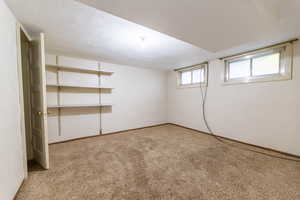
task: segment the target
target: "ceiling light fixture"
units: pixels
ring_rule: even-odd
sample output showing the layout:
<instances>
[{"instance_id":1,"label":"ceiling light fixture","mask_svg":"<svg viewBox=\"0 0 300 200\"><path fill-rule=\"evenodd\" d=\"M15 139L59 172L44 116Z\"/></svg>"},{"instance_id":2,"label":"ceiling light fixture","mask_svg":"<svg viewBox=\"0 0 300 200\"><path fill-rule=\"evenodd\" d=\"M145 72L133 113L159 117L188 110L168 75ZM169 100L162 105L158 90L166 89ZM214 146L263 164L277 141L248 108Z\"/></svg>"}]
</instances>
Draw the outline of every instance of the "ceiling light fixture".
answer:
<instances>
[{"instance_id":1,"label":"ceiling light fixture","mask_svg":"<svg viewBox=\"0 0 300 200\"><path fill-rule=\"evenodd\" d=\"M139 37L140 41L140 44L142 48L145 48L146 46L146 41L145 43L146 38L144 36L140 36L142 37Z\"/></svg>"}]
</instances>

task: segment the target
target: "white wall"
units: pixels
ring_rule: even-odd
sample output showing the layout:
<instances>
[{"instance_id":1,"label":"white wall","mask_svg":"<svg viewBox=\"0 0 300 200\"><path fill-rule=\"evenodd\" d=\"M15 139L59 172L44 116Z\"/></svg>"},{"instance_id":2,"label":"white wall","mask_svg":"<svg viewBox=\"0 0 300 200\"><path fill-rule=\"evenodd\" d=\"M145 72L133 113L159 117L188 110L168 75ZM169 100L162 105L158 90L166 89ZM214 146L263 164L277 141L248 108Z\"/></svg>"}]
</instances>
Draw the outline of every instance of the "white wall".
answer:
<instances>
[{"instance_id":1,"label":"white wall","mask_svg":"<svg viewBox=\"0 0 300 200\"><path fill-rule=\"evenodd\" d=\"M300 147L299 143L300 139L300 125L299 121L300 105L300 94L299 90L300 80L300 43L296 42L294 48L294 66L293 79L288 81L283 81L222 86L221 73L224 66L223 62L219 60L215 60L211 62L209 68L210 70L206 112L209 123L214 132L218 135L257 145L274 149L293 154L300 155ZM203 121L201 105L201 97L200 88L196 88L176 89L176 72L169 72L168 77L168 121L174 123L198 130L208 132Z\"/></svg>"},{"instance_id":2,"label":"white wall","mask_svg":"<svg viewBox=\"0 0 300 200\"><path fill-rule=\"evenodd\" d=\"M103 113L103 132L106 133L148 126L167 123L167 79L167 75L165 71L163 71L125 66L107 63L101 63L101 69L115 72L111 77L103 77L102 82L105 85L112 86L114 89L111 94L106 94L102 95L103 102L112 102L112 113Z\"/></svg>"},{"instance_id":3,"label":"white wall","mask_svg":"<svg viewBox=\"0 0 300 200\"><path fill-rule=\"evenodd\" d=\"M21 132L19 96L19 92L17 64L16 32L16 20L5 4L3 0L0 0L0 75L0 89L1 93L0 116L0 200L11 200L17 191L24 177L23 162L23 150Z\"/></svg>"},{"instance_id":4,"label":"white wall","mask_svg":"<svg viewBox=\"0 0 300 200\"><path fill-rule=\"evenodd\" d=\"M119 131L166 123L167 121L166 105L167 95L167 73L163 71L126 66L100 62L101 70L114 72L112 76L101 75L101 86L115 88L112 90L101 93L101 104L112 104L112 106L102 108L101 122L102 128L100 122L99 108L67 108L61 109L60 121L61 123L60 136L59 133L59 121L57 109L51 109L52 114L48 114L49 142L51 143L100 134L100 127L104 134ZM61 89L60 96L60 103L65 105L74 104L95 104L99 103L99 90L77 89ZM71 85L98 86L99 81L97 74L89 74L66 71L61 71L59 76L60 78L59 83ZM58 56L58 65L94 69L98 69L98 62L79 59L61 56ZM57 88L47 88L47 97L48 105L57 105ZM56 71L51 70L47 70L47 84L57 84L57 76ZM46 63L51 64L56 64L55 56L51 55L46 55Z\"/></svg>"}]
</instances>

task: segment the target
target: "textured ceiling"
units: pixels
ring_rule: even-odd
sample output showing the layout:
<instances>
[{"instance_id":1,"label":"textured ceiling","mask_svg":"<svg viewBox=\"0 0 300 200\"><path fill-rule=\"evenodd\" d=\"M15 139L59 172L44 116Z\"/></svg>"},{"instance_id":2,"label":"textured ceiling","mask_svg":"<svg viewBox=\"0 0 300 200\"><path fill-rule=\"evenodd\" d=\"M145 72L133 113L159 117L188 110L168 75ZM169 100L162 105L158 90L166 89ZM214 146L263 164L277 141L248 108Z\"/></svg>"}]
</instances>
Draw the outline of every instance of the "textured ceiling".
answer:
<instances>
[{"instance_id":1,"label":"textured ceiling","mask_svg":"<svg viewBox=\"0 0 300 200\"><path fill-rule=\"evenodd\" d=\"M294 0L228 0L224 1L216 0L132 0L128 1L120 0L82 0L78 1L68 0L6 0L8 5L27 30L32 34L42 31L46 34L46 48L48 52L52 52L89 58L141 67L148 67L162 69L167 69L196 64L216 57L260 47L300 36L300 24L299 15L300 1ZM140 42L142 36L145 43Z\"/></svg>"},{"instance_id":2,"label":"textured ceiling","mask_svg":"<svg viewBox=\"0 0 300 200\"><path fill-rule=\"evenodd\" d=\"M48 52L53 52L62 54L102 60L110 62L142 67L165 69L194 64L202 61L210 53L185 42L178 40L166 35L128 21L99 10L90 7L84 4L70 0L25 0L8 0L7 2L10 7L29 33L34 34L41 31L45 33L46 37L46 48ZM144 45L141 41L141 37L144 37Z\"/></svg>"},{"instance_id":3,"label":"textured ceiling","mask_svg":"<svg viewBox=\"0 0 300 200\"><path fill-rule=\"evenodd\" d=\"M293 4L299 9L299 1L295 0L287 0L283 1L279 0L212 0L155 0L148 1L144 0L133 0L129 1L119 0L80 0L80 1L99 9L106 11L134 22L154 29L213 52L225 50L247 43L267 39L286 36L286 14L290 15L290 13L283 13L284 7ZM299 33L299 27L294 27ZM294 25L299 25L299 21L298 23Z\"/></svg>"},{"instance_id":4,"label":"textured ceiling","mask_svg":"<svg viewBox=\"0 0 300 200\"><path fill-rule=\"evenodd\" d=\"M80 0L80 1L97 8L134 22L154 29L213 52L216 52L259 40L263 40L271 37L285 35L287 26L286 18L292 13L284 13L285 7L292 7L300 9L300 0L212 0L140 0L132 0L128 1L120 0ZM293 12L298 14L299 19L300 13L294 10ZM293 28L299 32L300 27ZM294 19L296 23L300 24Z\"/></svg>"}]
</instances>

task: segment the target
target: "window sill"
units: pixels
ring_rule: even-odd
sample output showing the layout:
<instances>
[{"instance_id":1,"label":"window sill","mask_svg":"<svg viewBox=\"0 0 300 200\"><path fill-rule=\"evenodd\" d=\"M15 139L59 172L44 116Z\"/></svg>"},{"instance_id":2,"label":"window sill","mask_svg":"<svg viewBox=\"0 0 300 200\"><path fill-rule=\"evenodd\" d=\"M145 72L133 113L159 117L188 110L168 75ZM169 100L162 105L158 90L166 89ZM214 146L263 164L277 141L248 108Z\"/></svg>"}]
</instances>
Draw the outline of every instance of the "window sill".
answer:
<instances>
[{"instance_id":1,"label":"window sill","mask_svg":"<svg viewBox=\"0 0 300 200\"><path fill-rule=\"evenodd\" d=\"M223 82L222 86L230 85L247 84L263 82L267 82L280 81L291 80L292 78L292 76L290 75L282 75L284 76L272 77L256 78L251 79L247 78L246 78L242 80L232 80Z\"/></svg>"},{"instance_id":2,"label":"window sill","mask_svg":"<svg viewBox=\"0 0 300 200\"><path fill-rule=\"evenodd\" d=\"M195 84L181 85L177 85L177 89L182 89L191 88L195 88L206 87L207 85L207 83L202 83L200 84Z\"/></svg>"}]
</instances>

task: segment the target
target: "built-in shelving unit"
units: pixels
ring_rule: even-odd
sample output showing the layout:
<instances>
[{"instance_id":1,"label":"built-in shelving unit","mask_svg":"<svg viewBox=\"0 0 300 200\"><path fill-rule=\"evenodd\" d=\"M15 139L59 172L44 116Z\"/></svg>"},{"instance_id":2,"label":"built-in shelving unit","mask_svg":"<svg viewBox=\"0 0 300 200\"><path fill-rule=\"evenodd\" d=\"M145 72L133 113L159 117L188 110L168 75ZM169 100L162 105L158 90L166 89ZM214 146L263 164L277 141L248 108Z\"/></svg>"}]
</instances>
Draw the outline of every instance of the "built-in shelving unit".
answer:
<instances>
[{"instance_id":1,"label":"built-in shelving unit","mask_svg":"<svg viewBox=\"0 0 300 200\"><path fill-rule=\"evenodd\" d=\"M51 104L47 106L48 110L49 116L57 115L58 133L59 134L55 136L57 141L64 140L64 135L62 135L62 128L61 124L65 121L63 117L62 112L69 112L68 110L72 108L79 108L84 110L80 111L81 113L71 111L72 115L77 114L81 116L76 116L76 120L81 117L86 120L85 115L88 115L89 109L87 108L92 108L99 109L99 125L100 129L98 133L94 134L102 134L102 108L107 107L112 107L112 104L106 102L102 104L101 97L101 93L108 90L110 94L114 88L110 87L103 86L101 82L101 76L110 76L114 74L114 72L106 71L101 70L100 62L92 61L84 61L81 59L72 58L61 56L56 56L52 55L51 64L49 63L46 64L46 70L50 73L52 77L52 81L46 84L47 90L53 88L55 89L57 96L56 102L52 101L55 105ZM89 99L88 102L98 102L96 103L85 104L83 99L82 103L76 99L76 102L81 104L71 104L72 99L69 99L69 103L62 103L66 94L70 95L70 93L63 88L71 88L79 91L75 93L82 93L83 95L87 92L82 90L83 89L89 90L90 89L98 90L99 96L94 99ZM82 85L82 83L79 83L75 80L80 80L80 76L81 77L85 78L85 83L87 77L91 76L91 81L95 86ZM65 84L65 77L70 77L70 75L77 78L70 78L67 80L68 84ZM91 114L95 114L95 110L93 110ZM74 73L70 73L68 72L76 72ZM95 80L95 74L97 77ZM72 84L69 84L71 80ZM78 76L75 74L78 73ZM89 85L91 85L89 81ZM82 135L83 137L86 135ZM75 138L78 136L74 136ZM52 111L57 110L54 112Z\"/></svg>"},{"instance_id":2,"label":"built-in shelving unit","mask_svg":"<svg viewBox=\"0 0 300 200\"><path fill-rule=\"evenodd\" d=\"M62 66L54 65L46 65L47 69L51 69L65 71L69 71L85 73L99 74L106 75L112 75L113 73L114 72L103 71L99 70L87 69L75 67Z\"/></svg>"},{"instance_id":3,"label":"built-in shelving unit","mask_svg":"<svg viewBox=\"0 0 300 200\"><path fill-rule=\"evenodd\" d=\"M70 85L54 84L47 84L47 87L59 87L74 88L80 88L95 89L107 89L111 90L115 88L106 87L102 87L98 86L97 87L91 86L84 86L74 85Z\"/></svg>"},{"instance_id":4,"label":"built-in shelving unit","mask_svg":"<svg viewBox=\"0 0 300 200\"><path fill-rule=\"evenodd\" d=\"M112 106L112 104L75 104L73 105L48 105L48 109L55 108L77 108L92 107L105 107Z\"/></svg>"}]
</instances>

